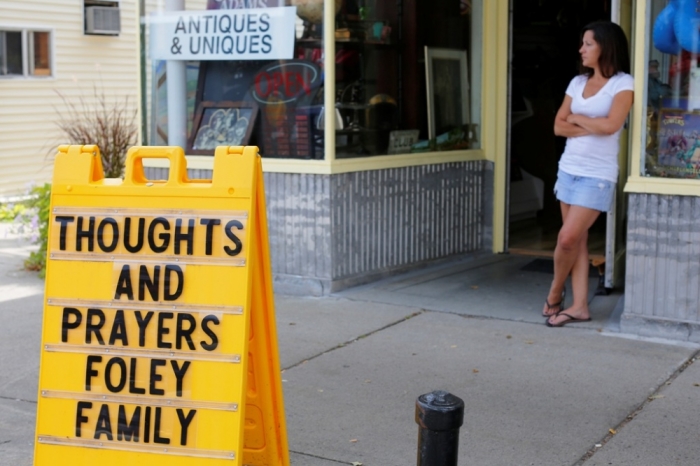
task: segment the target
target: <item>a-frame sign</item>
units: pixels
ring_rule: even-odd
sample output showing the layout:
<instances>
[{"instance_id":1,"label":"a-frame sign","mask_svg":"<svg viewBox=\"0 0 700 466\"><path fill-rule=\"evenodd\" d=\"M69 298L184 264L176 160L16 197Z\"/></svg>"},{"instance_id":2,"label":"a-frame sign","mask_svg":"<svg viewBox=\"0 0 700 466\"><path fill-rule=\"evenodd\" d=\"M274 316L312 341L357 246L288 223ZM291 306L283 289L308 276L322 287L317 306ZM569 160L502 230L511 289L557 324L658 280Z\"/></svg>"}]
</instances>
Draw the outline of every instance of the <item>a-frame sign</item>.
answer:
<instances>
[{"instance_id":1,"label":"a-frame sign","mask_svg":"<svg viewBox=\"0 0 700 466\"><path fill-rule=\"evenodd\" d=\"M189 180L183 150L177 147L133 147L127 155L125 179L105 179L97 146L61 146L56 157L52 188L34 465L106 466L113 465L261 465L289 465L276 332L261 163L257 147L218 147L214 156L212 180ZM169 160L168 180L147 180L142 161L149 157Z\"/></svg>"}]
</instances>

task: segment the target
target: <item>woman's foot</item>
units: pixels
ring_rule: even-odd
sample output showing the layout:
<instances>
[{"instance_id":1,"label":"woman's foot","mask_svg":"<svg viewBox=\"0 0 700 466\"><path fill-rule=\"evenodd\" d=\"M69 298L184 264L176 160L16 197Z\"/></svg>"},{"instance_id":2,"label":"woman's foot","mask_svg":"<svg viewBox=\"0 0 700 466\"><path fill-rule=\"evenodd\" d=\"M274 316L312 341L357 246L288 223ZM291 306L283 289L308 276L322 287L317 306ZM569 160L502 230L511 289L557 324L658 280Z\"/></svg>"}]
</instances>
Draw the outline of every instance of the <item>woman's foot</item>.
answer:
<instances>
[{"instance_id":1,"label":"woman's foot","mask_svg":"<svg viewBox=\"0 0 700 466\"><path fill-rule=\"evenodd\" d=\"M549 327L562 327L570 323L586 322L591 320L588 309L581 309L577 310L571 309L564 312L560 311L559 313L548 318L546 324Z\"/></svg>"},{"instance_id":2,"label":"woman's foot","mask_svg":"<svg viewBox=\"0 0 700 466\"><path fill-rule=\"evenodd\" d=\"M564 303L566 295L566 288L564 288L560 295L554 294L553 298L551 291L548 297L545 301L544 308L542 313L543 317L548 317L554 316L564 310Z\"/></svg>"}]
</instances>

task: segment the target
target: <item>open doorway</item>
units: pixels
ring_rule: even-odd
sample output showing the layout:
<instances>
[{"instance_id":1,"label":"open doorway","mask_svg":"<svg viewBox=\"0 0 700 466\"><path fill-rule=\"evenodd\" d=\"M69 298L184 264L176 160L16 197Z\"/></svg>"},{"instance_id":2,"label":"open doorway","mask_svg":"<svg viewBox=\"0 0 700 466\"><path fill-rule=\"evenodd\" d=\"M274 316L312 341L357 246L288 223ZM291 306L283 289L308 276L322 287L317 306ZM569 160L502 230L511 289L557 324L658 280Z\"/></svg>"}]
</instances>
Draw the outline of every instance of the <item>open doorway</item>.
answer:
<instances>
[{"instance_id":1,"label":"open doorway","mask_svg":"<svg viewBox=\"0 0 700 466\"><path fill-rule=\"evenodd\" d=\"M571 0L563 2L559 0L512 0L512 12L510 85L511 97L509 156L510 172L508 235L508 252L540 256L552 256L561 222L560 206L553 193L559 160L565 145L565 138L553 136L554 117L562 101L569 81L578 74L580 35L581 28L593 20L611 19L611 0ZM604 262L606 241L606 215L601 215L591 229L589 236L589 253L594 264Z\"/></svg>"}]
</instances>

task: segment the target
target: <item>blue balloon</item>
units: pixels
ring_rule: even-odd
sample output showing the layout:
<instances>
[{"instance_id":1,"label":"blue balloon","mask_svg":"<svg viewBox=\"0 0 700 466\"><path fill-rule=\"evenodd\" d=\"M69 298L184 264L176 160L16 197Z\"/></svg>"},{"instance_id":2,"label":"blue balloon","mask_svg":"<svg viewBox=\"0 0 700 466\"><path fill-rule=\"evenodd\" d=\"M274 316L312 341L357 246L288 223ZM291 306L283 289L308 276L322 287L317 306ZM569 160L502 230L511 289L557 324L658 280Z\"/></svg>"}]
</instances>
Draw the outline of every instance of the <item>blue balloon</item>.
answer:
<instances>
[{"instance_id":1,"label":"blue balloon","mask_svg":"<svg viewBox=\"0 0 700 466\"><path fill-rule=\"evenodd\" d=\"M653 30L653 42L656 48L662 52L672 54L679 54L681 51L681 46L676 36L674 24L677 17L678 9L678 0L672 0L659 14L656 19Z\"/></svg>"},{"instance_id":2,"label":"blue balloon","mask_svg":"<svg viewBox=\"0 0 700 466\"><path fill-rule=\"evenodd\" d=\"M674 22L674 30L677 39L683 49L692 53L697 53L700 48L700 3L696 0L678 0L678 8Z\"/></svg>"}]
</instances>

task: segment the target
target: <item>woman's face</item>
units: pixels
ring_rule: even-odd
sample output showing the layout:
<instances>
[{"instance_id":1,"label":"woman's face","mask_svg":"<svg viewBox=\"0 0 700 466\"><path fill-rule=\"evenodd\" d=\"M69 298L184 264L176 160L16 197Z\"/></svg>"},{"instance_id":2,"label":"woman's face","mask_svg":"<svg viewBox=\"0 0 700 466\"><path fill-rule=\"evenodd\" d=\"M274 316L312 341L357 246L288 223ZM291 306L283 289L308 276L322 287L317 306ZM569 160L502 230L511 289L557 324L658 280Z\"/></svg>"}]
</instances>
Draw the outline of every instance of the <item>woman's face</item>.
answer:
<instances>
[{"instance_id":1,"label":"woman's face","mask_svg":"<svg viewBox=\"0 0 700 466\"><path fill-rule=\"evenodd\" d=\"M580 46L579 52L581 55L583 67L594 68L598 63L601 52L599 44L595 41L593 31L587 30L584 34L581 47Z\"/></svg>"}]
</instances>

